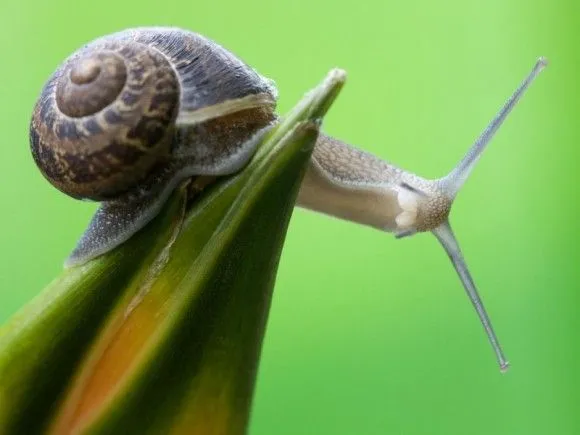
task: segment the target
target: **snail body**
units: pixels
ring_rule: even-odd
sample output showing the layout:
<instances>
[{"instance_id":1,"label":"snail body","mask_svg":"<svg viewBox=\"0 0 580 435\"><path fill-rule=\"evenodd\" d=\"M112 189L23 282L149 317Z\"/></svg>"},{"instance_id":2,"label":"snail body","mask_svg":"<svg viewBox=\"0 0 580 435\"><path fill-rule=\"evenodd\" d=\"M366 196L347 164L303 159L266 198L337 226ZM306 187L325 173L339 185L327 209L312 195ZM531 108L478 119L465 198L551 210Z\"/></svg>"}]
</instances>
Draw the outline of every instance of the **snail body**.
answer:
<instances>
[{"instance_id":1,"label":"snail body","mask_svg":"<svg viewBox=\"0 0 580 435\"><path fill-rule=\"evenodd\" d=\"M34 109L30 126L30 143L33 158L42 173L52 185L73 198L101 201L101 205L67 262L69 266L81 264L111 250L131 237L157 214L173 190L183 181L197 177L218 177L236 173L248 163L262 138L279 121L276 112L277 91L275 85L221 46L199 34L176 28L155 27L130 29L99 38L89 43L67 58L47 81ZM297 199L298 206L393 233L399 238L423 232L432 232L441 243L452 262L482 322L503 371L508 366L448 221L452 202L488 143L529 85L547 63L541 59L456 167L444 178L428 180L401 169L375 156L320 132Z\"/></svg>"}]
</instances>

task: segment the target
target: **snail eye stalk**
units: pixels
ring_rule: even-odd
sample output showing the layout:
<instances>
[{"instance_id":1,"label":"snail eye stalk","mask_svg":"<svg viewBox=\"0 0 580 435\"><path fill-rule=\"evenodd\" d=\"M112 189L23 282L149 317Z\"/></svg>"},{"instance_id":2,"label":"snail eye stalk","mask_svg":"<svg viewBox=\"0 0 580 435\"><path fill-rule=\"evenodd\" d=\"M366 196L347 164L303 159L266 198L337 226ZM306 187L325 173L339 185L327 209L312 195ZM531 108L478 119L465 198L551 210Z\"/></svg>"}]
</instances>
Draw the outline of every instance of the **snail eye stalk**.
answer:
<instances>
[{"instance_id":1,"label":"snail eye stalk","mask_svg":"<svg viewBox=\"0 0 580 435\"><path fill-rule=\"evenodd\" d=\"M440 180L441 187L448 194L450 198L454 198L457 194L468 178L474 167L479 160L486 147L512 110L516 105L530 85L547 65L548 63L546 58L540 57L535 64L531 71L484 130L457 166L446 176Z\"/></svg>"},{"instance_id":2,"label":"snail eye stalk","mask_svg":"<svg viewBox=\"0 0 580 435\"><path fill-rule=\"evenodd\" d=\"M468 178L474 167L479 160L485 148L530 85L547 64L547 60L543 57L538 59L531 71L478 138L458 165L446 176L439 181L440 187L451 200L455 199L457 194ZM488 315L483 304L460 249L459 245L448 221L446 221L432 231L447 253L479 317L494 351L502 373L508 370L509 364L503 352Z\"/></svg>"}]
</instances>

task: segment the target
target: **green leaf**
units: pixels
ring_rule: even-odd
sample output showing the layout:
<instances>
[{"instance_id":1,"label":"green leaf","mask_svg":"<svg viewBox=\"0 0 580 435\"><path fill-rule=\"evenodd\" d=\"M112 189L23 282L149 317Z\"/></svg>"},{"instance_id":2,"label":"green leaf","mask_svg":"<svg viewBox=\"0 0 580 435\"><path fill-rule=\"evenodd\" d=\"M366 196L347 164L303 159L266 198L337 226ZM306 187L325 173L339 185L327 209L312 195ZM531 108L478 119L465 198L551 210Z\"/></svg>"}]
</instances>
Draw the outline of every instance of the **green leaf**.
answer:
<instances>
[{"instance_id":1,"label":"green leaf","mask_svg":"<svg viewBox=\"0 0 580 435\"><path fill-rule=\"evenodd\" d=\"M0 434L69 433L161 433L240 434L246 431L262 341L280 255L298 189L318 133L319 122L344 84L344 72L333 70L322 84L308 94L266 139L246 169L212 186L192 204L187 203L186 186L177 190L158 217L147 227L117 249L82 266L68 269L0 330Z\"/></svg>"}]
</instances>

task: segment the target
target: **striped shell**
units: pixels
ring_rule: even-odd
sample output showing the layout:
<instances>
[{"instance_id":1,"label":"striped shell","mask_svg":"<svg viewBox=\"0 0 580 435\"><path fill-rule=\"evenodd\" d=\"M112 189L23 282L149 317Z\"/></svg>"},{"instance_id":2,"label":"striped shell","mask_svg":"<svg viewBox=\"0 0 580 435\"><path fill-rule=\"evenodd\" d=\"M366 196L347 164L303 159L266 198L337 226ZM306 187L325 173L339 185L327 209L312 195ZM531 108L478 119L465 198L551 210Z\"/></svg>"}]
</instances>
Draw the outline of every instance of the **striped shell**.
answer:
<instances>
[{"instance_id":1,"label":"striped shell","mask_svg":"<svg viewBox=\"0 0 580 435\"><path fill-rule=\"evenodd\" d=\"M34 110L30 127L30 144L34 160L45 177L58 189L75 198L98 200L111 200L129 192L176 159L188 159L187 165L199 167L201 172L213 173L223 159L229 158L259 130L272 123L277 95L272 83L220 46L198 34L176 28L138 28L123 31L94 40L67 58L45 84Z\"/></svg>"}]
</instances>

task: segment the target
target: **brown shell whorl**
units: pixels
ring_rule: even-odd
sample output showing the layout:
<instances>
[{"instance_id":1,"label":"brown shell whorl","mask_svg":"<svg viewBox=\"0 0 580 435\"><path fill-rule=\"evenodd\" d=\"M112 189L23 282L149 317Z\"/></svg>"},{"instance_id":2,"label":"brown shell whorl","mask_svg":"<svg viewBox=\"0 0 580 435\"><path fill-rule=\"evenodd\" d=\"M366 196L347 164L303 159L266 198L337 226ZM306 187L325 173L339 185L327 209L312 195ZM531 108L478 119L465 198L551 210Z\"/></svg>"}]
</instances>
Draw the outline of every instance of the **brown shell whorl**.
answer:
<instances>
[{"instance_id":1,"label":"brown shell whorl","mask_svg":"<svg viewBox=\"0 0 580 435\"><path fill-rule=\"evenodd\" d=\"M54 74L45 86L34 110L30 128L30 140L33 157L44 175L54 186L73 197L100 200L112 199L128 190L147 175L157 162L169 154L176 116L179 109L179 81L170 62L156 49L134 41L111 40L96 40L71 56Z\"/></svg>"},{"instance_id":2,"label":"brown shell whorl","mask_svg":"<svg viewBox=\"0 0 580 435\"><path fill-rule=\"evenodd\" d=\"M60 78L56 88L56 100L58 109L67 116L77 118L94 114L114 102L124 87L127 79L127 71L124 59L114 52L108 51L99 51L80 58L70 64Z\"/></svg>"}]
</instances>

